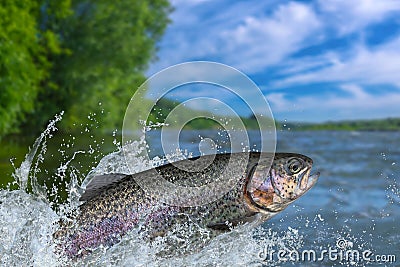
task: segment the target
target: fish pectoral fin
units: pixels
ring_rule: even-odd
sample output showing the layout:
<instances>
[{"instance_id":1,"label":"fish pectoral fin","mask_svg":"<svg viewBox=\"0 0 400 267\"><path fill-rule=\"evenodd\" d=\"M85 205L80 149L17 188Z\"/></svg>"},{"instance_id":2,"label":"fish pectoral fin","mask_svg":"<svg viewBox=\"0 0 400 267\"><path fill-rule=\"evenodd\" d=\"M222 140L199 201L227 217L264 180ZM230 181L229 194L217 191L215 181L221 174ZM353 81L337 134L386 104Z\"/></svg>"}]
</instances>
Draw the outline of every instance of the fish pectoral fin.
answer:
<instances>
[{"instance_id":1,"label":"fish pectoral fin","mask_svg":"<svg viewBox=\"0 0 400 267\"><path fill-rule=\"evenodd\" d=\"M233 229L235 227L246 223L250 223L254 221L258 218L258 213L252 213L247 216L236 218L224 221L225 222L219 222L211 223L207 224L207 227L214 230L223 231L229 231Z\"/></svg>"}]
</instances>

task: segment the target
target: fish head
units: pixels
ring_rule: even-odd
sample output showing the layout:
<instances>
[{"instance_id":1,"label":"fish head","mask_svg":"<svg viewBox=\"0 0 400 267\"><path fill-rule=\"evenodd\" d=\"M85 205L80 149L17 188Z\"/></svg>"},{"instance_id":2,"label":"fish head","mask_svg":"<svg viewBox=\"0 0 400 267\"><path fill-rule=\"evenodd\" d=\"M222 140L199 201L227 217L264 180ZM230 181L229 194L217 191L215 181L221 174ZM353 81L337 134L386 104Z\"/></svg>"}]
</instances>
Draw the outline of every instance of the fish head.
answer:
<instances>
[{"instance_id":1,"label":"fish head","mask_svg":"<svg viewBox=\"0 0 400 267\"><path fill-rule=\"evenodd\" d=\"M263 163L261 160L252 167L248 175L247 183L245 187L245 194L246 202L253 211L270 214L279 212L286 208L291 203L303 195L315 185L319 177L319 173L310 175L313 162L311 158L300 154L288 153L276 153L271 166L270 160Z\"/></svg>"}]
</instances>

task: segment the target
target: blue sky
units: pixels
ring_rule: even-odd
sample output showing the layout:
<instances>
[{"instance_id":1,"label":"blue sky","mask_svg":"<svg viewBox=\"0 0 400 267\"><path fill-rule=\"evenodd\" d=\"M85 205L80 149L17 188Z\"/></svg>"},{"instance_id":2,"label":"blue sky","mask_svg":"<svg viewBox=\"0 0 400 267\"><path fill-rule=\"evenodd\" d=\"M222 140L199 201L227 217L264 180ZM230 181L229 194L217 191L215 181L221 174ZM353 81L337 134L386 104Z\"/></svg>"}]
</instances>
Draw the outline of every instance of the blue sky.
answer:
<instances>
[{"instance_id":1,"label":"blue sky","mask_svg":"<svg viewBox=\"0 0 400 267\"><path fill-rule=\"evenodd\" d=\"M150 65L148 76L172 65L192 60L207 60L220 62L236 68L248 75L259 87L270 104L275 119L293 121L317 121L395 117L400 117L400 0L364 0L276 1L251 1L171 0L175 10L171 15L172 22L159 45L158 60ZM198 89L188 89L179 94L184 98L190 98L192 94L198 96Z\"/></svg>"}]
</instances>

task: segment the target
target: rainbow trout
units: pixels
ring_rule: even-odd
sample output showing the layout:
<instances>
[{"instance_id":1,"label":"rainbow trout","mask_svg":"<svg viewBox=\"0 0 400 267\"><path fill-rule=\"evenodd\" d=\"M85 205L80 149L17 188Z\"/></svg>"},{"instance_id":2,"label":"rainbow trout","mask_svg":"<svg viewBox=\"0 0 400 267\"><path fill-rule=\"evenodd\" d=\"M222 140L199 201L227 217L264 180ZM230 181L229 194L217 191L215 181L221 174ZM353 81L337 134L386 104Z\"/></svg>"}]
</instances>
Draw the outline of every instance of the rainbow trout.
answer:
<instances>
[{"instance_id":1,"label":"rainbow trout","mask_svg":"<svg viewBox=\"0 0 400 267\"><path fill-rule=\"evenodd\" d=\"M300 154L286 153L276 153L272 158L271 154L253 152L244 153L221 154L210 156L205 156L179 161L175 164L169 164L131 175L115 174L102 175L94 178L81 197L81 201L85 201L71 218L60 222L60 228L54 235L59 251L70 258L79 258L88 254L100 246L109 247L119 242L124 235L131 231L137 231L149 244L158 237L166 238L167 248L165 255L175 255L198 250L212 238L246 223L260 224L280 212L314 186L320 174L310 175L312 160L308 157ZM138 183L154 176L154 169L167 181L184 186L192 186L206 185L218 179L236 176L235 181L221 197L208 203L195 206L173 205L160 202L155 194L147 192ZM177 167L193 162L198 166L206 166L194 171L188 171ZM168 234L174 228L174 238L168 238ZM207 198L207 191L200 197ZM239 166L246 166L242 170Z\"/></svg>"}]
</instances>

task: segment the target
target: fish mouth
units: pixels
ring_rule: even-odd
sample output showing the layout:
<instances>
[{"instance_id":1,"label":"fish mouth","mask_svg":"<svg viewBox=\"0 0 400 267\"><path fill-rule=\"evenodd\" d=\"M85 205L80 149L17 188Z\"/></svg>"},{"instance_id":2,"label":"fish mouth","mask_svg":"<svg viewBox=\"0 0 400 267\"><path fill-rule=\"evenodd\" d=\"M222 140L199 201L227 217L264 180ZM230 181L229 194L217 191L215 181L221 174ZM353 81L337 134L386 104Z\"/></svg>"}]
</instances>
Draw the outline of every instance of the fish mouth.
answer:
<instances>
[{"instance_id":1,"label":"fish mouth","mask_svg":"<svg viewBox=\"0 0 400 267\"><path fill-rule=\"evenodd\" d=\"M310 190L317 182L319 178L320 174L320 172L317 172L311 175L309 175L309 174L311 170L308 170L302 178L300 182L300 184L298 188L297 187L294 193L293 200L296 200Z\"/></svg>"}]
</instances>

